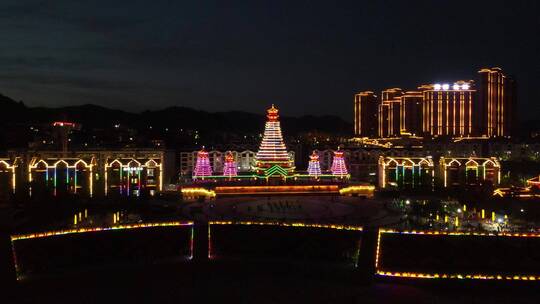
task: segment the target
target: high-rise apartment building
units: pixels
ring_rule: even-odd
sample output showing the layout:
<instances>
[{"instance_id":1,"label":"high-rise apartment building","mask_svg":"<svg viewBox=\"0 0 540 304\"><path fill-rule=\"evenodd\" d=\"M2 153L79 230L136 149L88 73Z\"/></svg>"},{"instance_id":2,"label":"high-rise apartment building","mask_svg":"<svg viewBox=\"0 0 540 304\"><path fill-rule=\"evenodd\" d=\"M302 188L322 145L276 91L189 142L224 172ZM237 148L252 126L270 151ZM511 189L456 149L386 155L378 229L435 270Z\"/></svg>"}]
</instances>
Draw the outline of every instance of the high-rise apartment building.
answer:
<instances>
[{"instance_id":1,"label":"high-rise apartment building","mask_svg":"<svg viewBox=\"0 0 540 304\"><path fill-rule=\"evenodd\" d=\"M355 136L370 137L377 137L377 131L378 103L377 96L371 91L366 91L355 94L354 107L354 123L355 131L354 129Z\"/></svg>"},{"instance_id":2,"label":"high-rise apartment building","mask_svg":"<svg viewBox=\"0 0 540 304\"><path fill-rule=\"evenodd\" d=\"M472 80L466 81L462 80L451 83L442 83L423 85L419 87L417 91L404 91L399 88L394 88L383 90L379 99L370 91L362 92L355 95L355 135L371 137L395 137L405 135L417 135L460 137L482 136L491 137L510 137L512 133L512 127L515 123L516 101L516 84L514 80L504 74L500 68L488 68L479 70L479 79L476 83Z\"/></svg>"},{"instance_id":3,"label":"high-rise apartment building","mask_svg":"<svg viewBox=\"0 0 540 304\"><path fill-rule=\"evenodd\" d=\"M401 120L400 122L401 104L401 96L403 95L403 91L399 88L390 88L382 91L381 97L381 101L378 112L379 113L378 122L378 133L379 137L391 137L400 136L400 128Z\"/></svg>"},{"instance_id":4,"label":"high-rise apartment building","mask_svg":"<svg viewBox=\"0 0 540 304\"><path fill-rule=\"evenodd\" d=\"M401 98L401 102L400 127L400 131L401 135L413 135L417 136L422 134L423 130L422 127L422 120L423 96L422 92L418 91L406 91Z\"/></svg>"},{"instance_id":5,"label":"high-rise apartment building","mask_svg":"<svg viewBox=\"0 0 540 304\"><path fill-rule=\"evenodd\" d=\"M473 106L476 92L473 81L457 81L453 85L447 84L436 84L424 85L419 87L423 94L423 108L422 112L423 120L422 128L424 133L434 136L445 136L460 137L473 135Z\"/></svg>"},{"instance_id":6,"label":"high-rise apartment building","mask_svg":"<svg viewBox=\"0 0 540 304\"><path fill-rule=\"evenodd\" d=\"M516 93L514 80L504 74L500 68L484 68L479 71L479 83L477 104L475 108L476 116L479 121L478 128L478 132L489 137L506 137L511 136L516 103Z\"/></svg>"}]
</instances>

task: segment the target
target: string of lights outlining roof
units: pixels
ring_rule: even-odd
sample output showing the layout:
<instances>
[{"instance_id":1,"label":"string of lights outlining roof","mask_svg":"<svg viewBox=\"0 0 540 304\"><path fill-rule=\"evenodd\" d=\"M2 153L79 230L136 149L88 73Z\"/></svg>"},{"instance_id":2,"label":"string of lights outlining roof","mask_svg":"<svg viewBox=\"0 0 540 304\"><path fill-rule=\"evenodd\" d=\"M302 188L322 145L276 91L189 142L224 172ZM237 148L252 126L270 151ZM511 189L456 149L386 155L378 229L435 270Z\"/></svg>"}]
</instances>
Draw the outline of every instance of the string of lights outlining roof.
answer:
<instances>
[{"instance_id":1,"label":"string of lights outlining roof","mask_svg":"<svg viewBox=\"0 0 540 304\"><path fill-rule=\"evenodd\" d=\"M265 127L263 138L255 158L256 165L255 169L259 175L264 175L268 176L277 175L286 176L294 170L293 160L291 160L284 143L278 114L279 110L273 105L267 111L267 120Z\"/></svg>"}]
</instances>

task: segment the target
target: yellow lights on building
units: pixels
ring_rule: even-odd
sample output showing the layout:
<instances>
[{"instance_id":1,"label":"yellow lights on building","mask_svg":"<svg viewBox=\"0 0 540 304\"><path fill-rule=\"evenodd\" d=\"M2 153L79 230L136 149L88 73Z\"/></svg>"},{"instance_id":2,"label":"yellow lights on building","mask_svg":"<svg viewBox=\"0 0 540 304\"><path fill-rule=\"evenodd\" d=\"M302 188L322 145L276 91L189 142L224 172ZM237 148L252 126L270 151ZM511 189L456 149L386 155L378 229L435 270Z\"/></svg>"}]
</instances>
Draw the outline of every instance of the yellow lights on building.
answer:
<instances>
[{"instance_id":1,"label":"yellow lights on building","mask_svg":"<svg viewBox=\"0 0 540 304\"><path fill-rule=\"evenodd\" d=\"M472 80L461 80L450 83L425 84L418 87L418 91L411 91L405 92L398 88L393 88L382 91L377 110L378 118L377 133L378 137L389 137L410 134L422 134L431 136L472 137L484 136L489 137L510 137L513 123L513 113L516 102L516 90L514 80L504 74L500 68L491 68L479 70L479 83L477 84ZM355 136L366 136L361 129L367 120L356 119L362 115L360 101L364 92L355 94Z\"/></svg>"},{"instance_id":2,"label":"yellow lights on building","mask_svg":"<svg viewBox=\"0 0 540 304\"><path fill-rule=\"evenodd\" d=\"M58 187L65 186L69 192L76 194L81 190L86 191L91 198L93 194L93 168L96 163L94 158L87 159L75 158L43 158L33 157L28 166L28 182L36 182L39 180L47 187L51 185L55 192Z\"/></svg>"},{"instance_id":3,"label":"yellow lights on building","mask_svg":"<svg viewBox=\"0 0 540 304\"><path fill-rule=\"evenodd\" d=\"M399 136L400 134L401 95L403 95L403 91L399 88L393 88L382 91L381 97L381 101L378 107L378 137L386 137Z\"/></svg>"},{"instance_id":4,"label":"yellow lights on building","mask_svg":"<svg viewBox=\"0 0 540 304\"><path fill-rule=\"evenodd\" d=\"M484 117L486 124L484 131L488 137L507 137L511 135L512 109L515 105L515 96L514 81L510 78L503 74L501 68L484 68L478 72L480 76L481 86L479 102L482 109L485 112Z\"/></svg>"},{"instance_id":5,"label":"yellow lights on building","mask_svg":"<svg viewBox=\"0 0 540 304\"><path fill-rule=\"evenodd\" d=\"M403 94L400 98L400 133L403 137L403 135L420 135L422 132L423 94L419 91L408 91Z\"/></svg>"},{"instance_id":6,"label":"yellow lights on building","mask_svg":"<svg viewBox=\"0 0 540 304\"><path fill-rule=\"evenodd\" d=\"M377 117L378 105L377 96L371 91L364 91L354 95L354 131L355 136L372 137L376 137L378 128L377 125Z\"/></svg>"},{"instance_id":7,"label":"yellow lights on building","mask_svg":"<svg viewBox=\"0 0 540 304\"><path fill-rule=\"evenodd\" d=\"M406 185L413 187L422 186L432 186L434 181L434 162L430 156L426 157L387 157L381 156L378 163L379 177L379 187L384 188L388 186L398 186L400 187Z\"/></svg>"},{"instance_id":8,"label":"yellow lights on building","mask_svg":"<svg viewBox=\"0 0 540 304\"><path fill-rule=\"evenodd\" d=\"M524 187L502 188L498 188L494 190L493 195L493 196L506 197L513 197L523 199L528 199L539 198L540 194L534 191L532 191L532 187L530 186L528 187Z\"/></svg>"},{"instance_id":9,"label":"yellow lights on building","mask_svg":"<svg viewBox=\"0 0 540 304\"><path fill-rule=\"evenodd\" d=\"M104 166L104 191L107 196L112 191L117 191L121 194L126 195L140 195L140 191L144 188L150 191L163 191L163 159L153 158L117 158L106 162Z\"/></svg>"},{"instance_id":10,"label":"yellow lights on building","mask_svg":"<svg viewBox=\"0 0 540 304\"><path fill-rule=\"evenodd\" d=\"M351 186L343 188L339 190L340 195L347 196L363 196L368 198L372 198L374 196L375 186L371 185L357 185L355 186Z\"/></svg>"},{"instance_id":11,"label":"yellow lights on building","mask_svg":"<svg viewBox=\"0 0 540 304\"><path fill-rule=\"evenodd\" d=\"M446 136L446 135L459 137L472 135L473 131L473 105L475 98L476 91L472 81L460 81L455 82L452 86L445 84L422 85L419 88L423 95L423 110L422 108L423 120L422 127L424 132L436 136Z\"/></svg>"},{"instance_id":12,"label":"yellow lights on building","mask_svg":"<svg viewBox=\"0 0 540 304\"><path fill-rule=\"evenodd\" d=\"M208 199L212 199L216 197L216 195L215 191L204 189L206 188L196 187L192 187L188 188L182 188L181 191L183 198L188 200L191 199L196 199L201 198Z\"/></svg>"},{"instance_id":13,"label":"yellow lights on building","mask_svg":"<svg viewBox=\"0 0 540 304\"><path fill-rule=\"evenodd\" d=\"M540 176L536 176L526 181L526 187L499 188L495 189L492 196L507 197L514 197L524 199L529 199L536 198L540 197L540 193L538 193L538 189L540 189Z\"/></svg>"},{"instance_id":14,"label":"yellow lights on building","mask_svg":"<svg viewBox=\"0 0 540 304\"><path fill-rule=\"evenodd\" d=\"M14 193L18 184L29 184L28 190L30 195L38 188L50 189L54 195L67 193L90 197L111 194L111 190L119 190L120 193L138 195L141 190L146 191L151 195L163 190L163 162L164 156L161 151L139 151L140 155L149 157L136 157L132 151L86 151L69 153L72 157L66 157L64 152L47 151L29 153L14 160L0 158L0 185L4 187L7 183ZM23 167L21 158L27 159ZM11 177L6 181L6 173ZM125 157L111 157L116 155Z\"/></svg>"},{"instance_id":15,"label":"yellow lights on building","mask_svg":"<svg viewBox=\"0 0 540 304\"><path fill-rule=\"evenodd\" d=\"M17 184L16 179L16 170L18 166L20 158L16 158L15 160L7 159L8 158L4 159L0 159L0 174L6 174L9 181L9 187L14 194L16 191Z\"/></svg>"},{"instance_id":16,"label":"yellow lights on building","mask_svg":"<svg viewBox=\"0 0 540 304\"><path fill-rule=\"evenodd\" d=\"M540 188L540 175L538 176L537 176L527 180L526 182L527 186Z\"/></svg>"},{"instance_id":17,"label":"yellow lights on building","mask_svg":"<svg viewBox=\"0 0 540 304\"><path fill-rule=\"evenodd\" d=\"M443 173L443 183L445 187L460 185L473 185L485 181L489 181L494 185L498 185L500 182L500 177L501 165L497 158L493 157L489 158L479 158L475 157L463 158L449 158L441 157L439 161L440 169Z\"/></svg>"}]
</instances>

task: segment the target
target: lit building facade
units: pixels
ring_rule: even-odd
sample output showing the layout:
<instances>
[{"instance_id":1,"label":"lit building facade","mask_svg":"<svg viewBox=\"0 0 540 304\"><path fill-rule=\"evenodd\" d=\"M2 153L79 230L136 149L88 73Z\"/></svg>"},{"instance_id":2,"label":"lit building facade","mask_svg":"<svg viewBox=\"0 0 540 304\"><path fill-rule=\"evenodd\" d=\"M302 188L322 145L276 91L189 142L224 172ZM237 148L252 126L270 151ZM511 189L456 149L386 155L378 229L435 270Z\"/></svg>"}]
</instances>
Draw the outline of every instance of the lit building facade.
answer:
<instances>
[{"instance_id":1,"label":"lit building facade","mask_svg":"<svg viewBox=\"0 0 540 304\"><path fill-rule=\"evenodd\" d=\"M389 137L389 104L381 103L378 106L378 137L382 138L385 137Z\"/></svg>"},{"instance_id":2,"label":"lit building facade","mask_svg":"<svg viewBox=\"0 0 540 304\"><path fill-rule=\"evenodd\" d=\"M407 91L400 99L401 103L400 108L401 111L400 116L400 135L420 135L423 133L422 124L422 120L423 96L422 92L418 91Z\"/></svg>"},{"instance_id":3,"label":"lit building facade","mask_svg":"<svg viewBox=\"0 0 540 304\"><path fill-rule=\"evenodd\" d=\"M422 114L423 118L422 129L425 134L429 134L433 136L441 136L462 137L474 135L473 130L473 113L476 90L472 81L458 81L453 84L440 84L424 85L418 88L422 91L423 97L423 101Z\"/></svg>"},{"instance_id":4,"label":"lit building facade","mask_svg":"<svg viewBox=\"0 0 540 304\"><path fill-rule=\"evenodd\" d=\"M97 169L95 157L91 156L82 158L74 157L47 157L33 156L28 165L28 174L29 190L30 194L46 190L50 190L54 195L71 194L80 194L84 196L93 196L94 186L94 181L93 170Z\"/></svg>"},{"instance_id":5,"label":"lit building facade","mask_svg":"<svg viewBox=\"0 0 540 304\"><path fill-rule=\"evenodd\" d=\"M17 190L17 169L20 164L20 158L17 157L12 159L10 158L0 158L0 194L5 195L14 194ZM0 195L0 199L2 198Z\"/></svg>"},{"instance_id":6,"label":"lit building facade","mask_svg":"<svg viewBox=\"0 0 540 304\"><path fill-rule=\"evenodd\" d=\"M401 123L400 119L401 111L401 98L404 92L399 88L393 88L382 91L381 98L381 102L378 107L378 137L395 137L400 135L400 129Z\"/></svg>"},{"instance_id":7,"label":"lit building facade","mask_svg":"<svg viewBox=\"0 0 540 304\"><path fill-rule=\"evenodd\" d=\"M107 159L105 166L104 176L105 186L105 195L136 196L146 193L153 196L157 191L161 191L163 187L163 172L162 159L150 156L135 156L126 158L118 157L112 157Z\"/></svg>"},{"instance_id":8,"label":"lit building facade","mask_svg":"<svg viewBox=\"0 0 540 304\"><path fill-rule=\"evenodd\" d=\"M378 132L378 124L377 120L378 116L378 97L371 91L364 91L354 95L354 132L355 136L366 137L372 138L377 136Z\"/></svg>"},{"instance_id":9,"label":"lit building facade","mask_svg":"<svg viewBox=\"0 0 540 304\"><path fill-rule=\"evenodd\" d=\"M0 187L4 187L4 167L12 171L12 179L8 186L17 192L27 192L30 196L48 193L54 195L70 194L85 197L95 197L115 195L129 196L152 195L163 189L164 183L171 181L174 175L174 153L164 150L138 149L136 150L107 150L85 151L44 151L10 152L11 158L17 161L7 162L6 159L0 159Z\"/></svg>"},{"instance_id":10,"label":"lit building facade","mask_svg":"<svg viewBox=\"0 0 540 304\"><path fill-rule=\"evenodd\" d=\"M355 121L354 126L355 136L372 137L376 136L371 132L370 122L373 115L377 116L377 130L376 135L380 138L397 137L403 135L418 135L458 137L508 137L512 135L517 103L516 92L516 82L511 78L505 75L500 68L488 68L480 70L478 80L462 80L451 83L442 83L422 85L415 91L404 91L399 88L394 88L383 90L379 101L372 91L361 92L355 95L354 108ZM373 103L377 104L376 110L372 107Z\"/></svg>"},{"instance_id":11,"label":"lit building facade","mask_svg":"<svg viewBox=\"0 0 540 304\"><path fill-rule=\"evenodd\" d=\"M499 162L495 157L487 158L479 158L475 157L463 158L449 158L441 157L439 161L443 184L444 187L469 186L477 186L486 182L488 182L492 185L497 185L500 183L501 175L501 167Z\"/></svg>"},{"instance_id":12,"label":"lit building facade","mask_svg":"<svg viewBox=\"0 0 540 304\"><path fill-rule=\"evenodd\" d=\"M424 188L431 189L434 185L435 169L433 160L430 156L424 157L403 157L381 156L378 163L378 170L379 188L386 188L392 187L403 188Z\"/></svg>"},{"instance_id":13,"label":"lit building facade","mask_svg":"<svg viewBox=\"0 0 540 304\"><path fill-rule=\"evenodd\" d=\"M507 137L511 136L516 103L516 92L514 80L504 74L500 68L487 68L479 70L479 86L477 110L477 118L479 121L478 132L489 137Z\"/></svg>"}]
</instances>

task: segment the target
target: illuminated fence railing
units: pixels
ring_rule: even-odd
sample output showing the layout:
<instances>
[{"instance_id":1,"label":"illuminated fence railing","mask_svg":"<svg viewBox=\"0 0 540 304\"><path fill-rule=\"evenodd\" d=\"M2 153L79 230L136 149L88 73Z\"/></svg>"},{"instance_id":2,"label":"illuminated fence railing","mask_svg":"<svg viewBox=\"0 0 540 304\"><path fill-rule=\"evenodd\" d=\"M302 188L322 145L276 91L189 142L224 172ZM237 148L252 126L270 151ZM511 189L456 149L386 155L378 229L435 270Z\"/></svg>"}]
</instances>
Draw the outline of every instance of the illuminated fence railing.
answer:
<instances>
[{"instance_id":1,"label":"illuminated fence railing","mask_svg":"<svg viewBox=\"0 0 540 304\"><path fill-rule=\"evenodd\" d=\"M164 227L177 226L192 226L194 222L165 222L161 223L156 223L134 224L119 225L115 226L107 227L83 228L61 230L42 232L37 233L21 234L11 235L11 241L14 241L28 239L40 238L70 234L82 233L97 232L113 230L135 229L138 228Z\"/></svg>"},{"instance_id":2,"label":"illuminated fence railing","mask_svg":"<svg viewBox=\"0 0 540 304\"><path fill-rule=\"evenodd\" d=\"M127 224L107 227L81 228L50 231L34 233L11 235L11 244L17 279L21 279L26 273L47 273L62 268L72 268L83 267L89 264L99 264L103 262L122 262L139 259L144 260L177 257L193 258L193 251L194 223L190 221L174 221L168 222L133 224ZM183 227L190 230L175 230ZM159 238L156 238L155 233L159 233ZM97 232L108 232L106 235ZM164 242L168 246L161 246Z\"/></svg>"},{"instance_id":3,"label":"illuminated fence railing","mask_svg":"<svg viewBox=\"0 0 540 304\"><path fill-rule=\"evenodd\" d=\"M296 193L339 193L339 186L335 185L291 185L287 186L219 186L215 188L215 193L218 195L258 194L281 193L285 194Z\"/></svg>"},{"instance_id":4,"label":"illuminated fence railing","mask_svg":"<svg viewBox=\"0 0 540 304\"><path fill-rule=\"evenodd\" d=\"M210 221L208 227L208 258L232 258L274 260L309 260L328 261L351 264L356 264L359 251L359 242L362 230L362 226L331 224L270 221Z\"/></svg>"},{"instance_id":5,"label":"illuminated fence railing","mask_svg":"<svg viewBox=\"0 0 540 304\"><path fill-rule=\"evenodd\" d=\"M210 221L208 225L249 225L268 226L291 227L322 228L340 230L346 230L361 231L364 229L360 226L347 225L333 224L318 224L312 223L290 222L284 222L262 221Z\"/></svg>"},{"instance_id":6,"label":"illuminated fence railing","mask_svg":"<svg viewBox=\"0 0 540 304\"><path fill-rule=\"evenodd\" d=\"M533 281L540 280L540 264L535 253L540 249L540 234L534 233L497 233L469 232L425 231L401 231L380 229L378 233L375 262L375 268L377 276L388 277L422 279L508 280Z\"/></svg>"}]
</instances>

